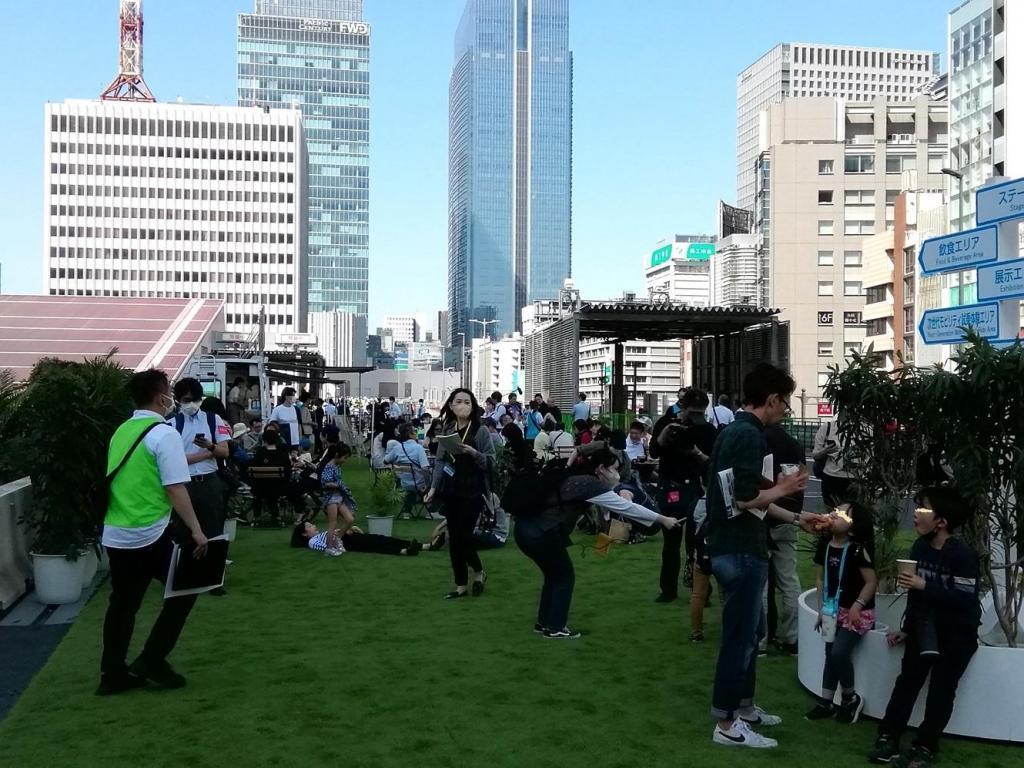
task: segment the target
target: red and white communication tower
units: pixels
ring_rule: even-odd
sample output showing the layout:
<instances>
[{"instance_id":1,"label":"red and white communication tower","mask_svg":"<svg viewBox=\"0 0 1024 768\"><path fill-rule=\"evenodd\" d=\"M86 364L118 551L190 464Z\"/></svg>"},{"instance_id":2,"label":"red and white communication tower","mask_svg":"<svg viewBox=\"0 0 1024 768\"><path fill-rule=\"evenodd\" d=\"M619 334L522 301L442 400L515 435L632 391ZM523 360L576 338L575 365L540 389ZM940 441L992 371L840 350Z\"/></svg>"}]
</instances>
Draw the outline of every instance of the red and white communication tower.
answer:
<instances>
[{"instance_id":1,"label":"red and white communication tower","mask_svg":"<svg viewBox=\"0 0 1024 768\"><path fill-rule=\"evenodd\" d=\"M117 75L101 94L101 100L138 101L154 102L156 100L143 80L143 29L142 0L120 0L119 26L120 34L119 70Z\"/></svg>"}]
</instances>

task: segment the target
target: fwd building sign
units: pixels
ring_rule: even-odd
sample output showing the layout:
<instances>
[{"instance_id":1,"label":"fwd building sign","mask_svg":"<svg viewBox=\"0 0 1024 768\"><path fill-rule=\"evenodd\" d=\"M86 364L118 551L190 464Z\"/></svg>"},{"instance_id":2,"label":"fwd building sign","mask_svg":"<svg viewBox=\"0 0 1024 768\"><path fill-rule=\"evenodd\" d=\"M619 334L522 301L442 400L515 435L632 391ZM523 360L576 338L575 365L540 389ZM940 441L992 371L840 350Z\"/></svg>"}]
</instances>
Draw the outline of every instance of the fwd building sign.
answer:
<instances>
[{"instance_id":1,"label":"fwd building sign","mask_svg":"<svg viewBox=\"0 0 1024 768\"><path fill-rule=\"evenodd\" d=\"M369 35L370 31L370 27L368 23L360 21L337 21L326 19L322 19L304 18L299 21L298 28L301 31L308 31L329 32L345 34L364 35Z\"/></svg>"}]
</instances>

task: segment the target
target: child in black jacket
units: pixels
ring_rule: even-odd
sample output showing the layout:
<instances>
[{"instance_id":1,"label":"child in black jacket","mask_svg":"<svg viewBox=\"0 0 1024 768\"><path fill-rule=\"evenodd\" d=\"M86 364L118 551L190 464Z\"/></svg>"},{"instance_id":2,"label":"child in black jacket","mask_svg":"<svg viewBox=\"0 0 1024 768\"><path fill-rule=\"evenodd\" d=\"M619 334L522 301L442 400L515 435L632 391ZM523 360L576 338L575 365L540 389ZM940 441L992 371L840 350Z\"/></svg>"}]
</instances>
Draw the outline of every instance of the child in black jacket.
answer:
<instances>
[{"instance_id":1,"label":"child in black jacket","mask_svg":"<svg viewBox=\"0 0 1024 768\"><path fill-rule=\"evenodd\" d=\"M909 591L902 631L888 635L890 645L904 644L905 648L902 665L873 749L868 756L869 762L914 768L928 768L934 764L939 739L952 714L957 686L976 650L981 610L979 600L979 564L977 555L968 545L951 535L967 518L964 502L956 491L946 487L932 487L920 491L914 522L919 537L914 544L909 559L916 562L916 573L902 572L898 586ZM924 718L918 729L911 751L905 756L899 757L899 742L929 671L931 679Z\"/></svg>"}]
</instances>

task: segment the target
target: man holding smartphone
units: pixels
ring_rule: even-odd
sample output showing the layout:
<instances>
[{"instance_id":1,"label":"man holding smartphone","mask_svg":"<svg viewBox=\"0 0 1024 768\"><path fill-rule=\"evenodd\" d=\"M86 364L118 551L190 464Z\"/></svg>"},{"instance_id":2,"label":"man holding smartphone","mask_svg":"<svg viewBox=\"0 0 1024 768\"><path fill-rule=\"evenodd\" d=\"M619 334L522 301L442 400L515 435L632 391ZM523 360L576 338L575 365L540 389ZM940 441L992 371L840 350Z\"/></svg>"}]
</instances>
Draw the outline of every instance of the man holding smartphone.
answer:
<instances>
[{"instance_id":1,"label":"man holding smartphone","mask_svg":"<svg viewBox=\"0 0 1024 768\"><path fill-rule=\"evenodd\" d=\"M185 452L190 476L187 490L197 517L204 533L208 537L222 535L224 526L224 489L218 473L218 459L227 459L231 434L229 426L216 414L200 411L203 395L201 383L193 378L184 378L174 384L173 395L180 412L167 422L179 432Z\"/></svg>"}]
</instances>

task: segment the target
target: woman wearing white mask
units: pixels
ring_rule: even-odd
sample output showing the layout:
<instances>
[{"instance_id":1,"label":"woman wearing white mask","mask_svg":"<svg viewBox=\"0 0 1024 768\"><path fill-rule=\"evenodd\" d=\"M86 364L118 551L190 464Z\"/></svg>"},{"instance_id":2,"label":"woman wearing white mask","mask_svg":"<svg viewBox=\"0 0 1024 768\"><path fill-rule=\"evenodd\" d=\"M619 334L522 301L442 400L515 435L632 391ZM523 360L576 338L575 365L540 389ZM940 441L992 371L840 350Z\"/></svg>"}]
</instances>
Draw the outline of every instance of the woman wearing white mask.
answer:
<instances>
[{"instance_id":1,"label":"woman wearing white mask","mask_svg":"<svg viewBox=\"0 0 1024 768\"><path fill-rule=\"evenodd\" d=\"M282 390L280 404L275 407L271 414L270 421L277 421L282 427L282 433L291 447L296 448L300 445L300 432L298 418L298 413L295 407L296 391L291 387L287 387Z\"/></svg>"},{"instance_id":2,"label":"woman wearing white mask","mask_svg":"<svg viewBox=\"0 0 1024 768\"><path fill-rule=\"evenodd\" d=\"M437 495L442 501L442 513L447 521L450 540L450 556L456 590L446 594L445 599L467 597L468 571L471 567L476 573L472 588L473 597L482 595L486 577L473 540L473 530L483 508L484 497L490 490L490 474L494 464L495 452L490 434L481 424L482 410L471 391L459 387L450 394L439 415L438 446L431 487L423 499L428 505Z\"/></svg>"}]
</instances>

